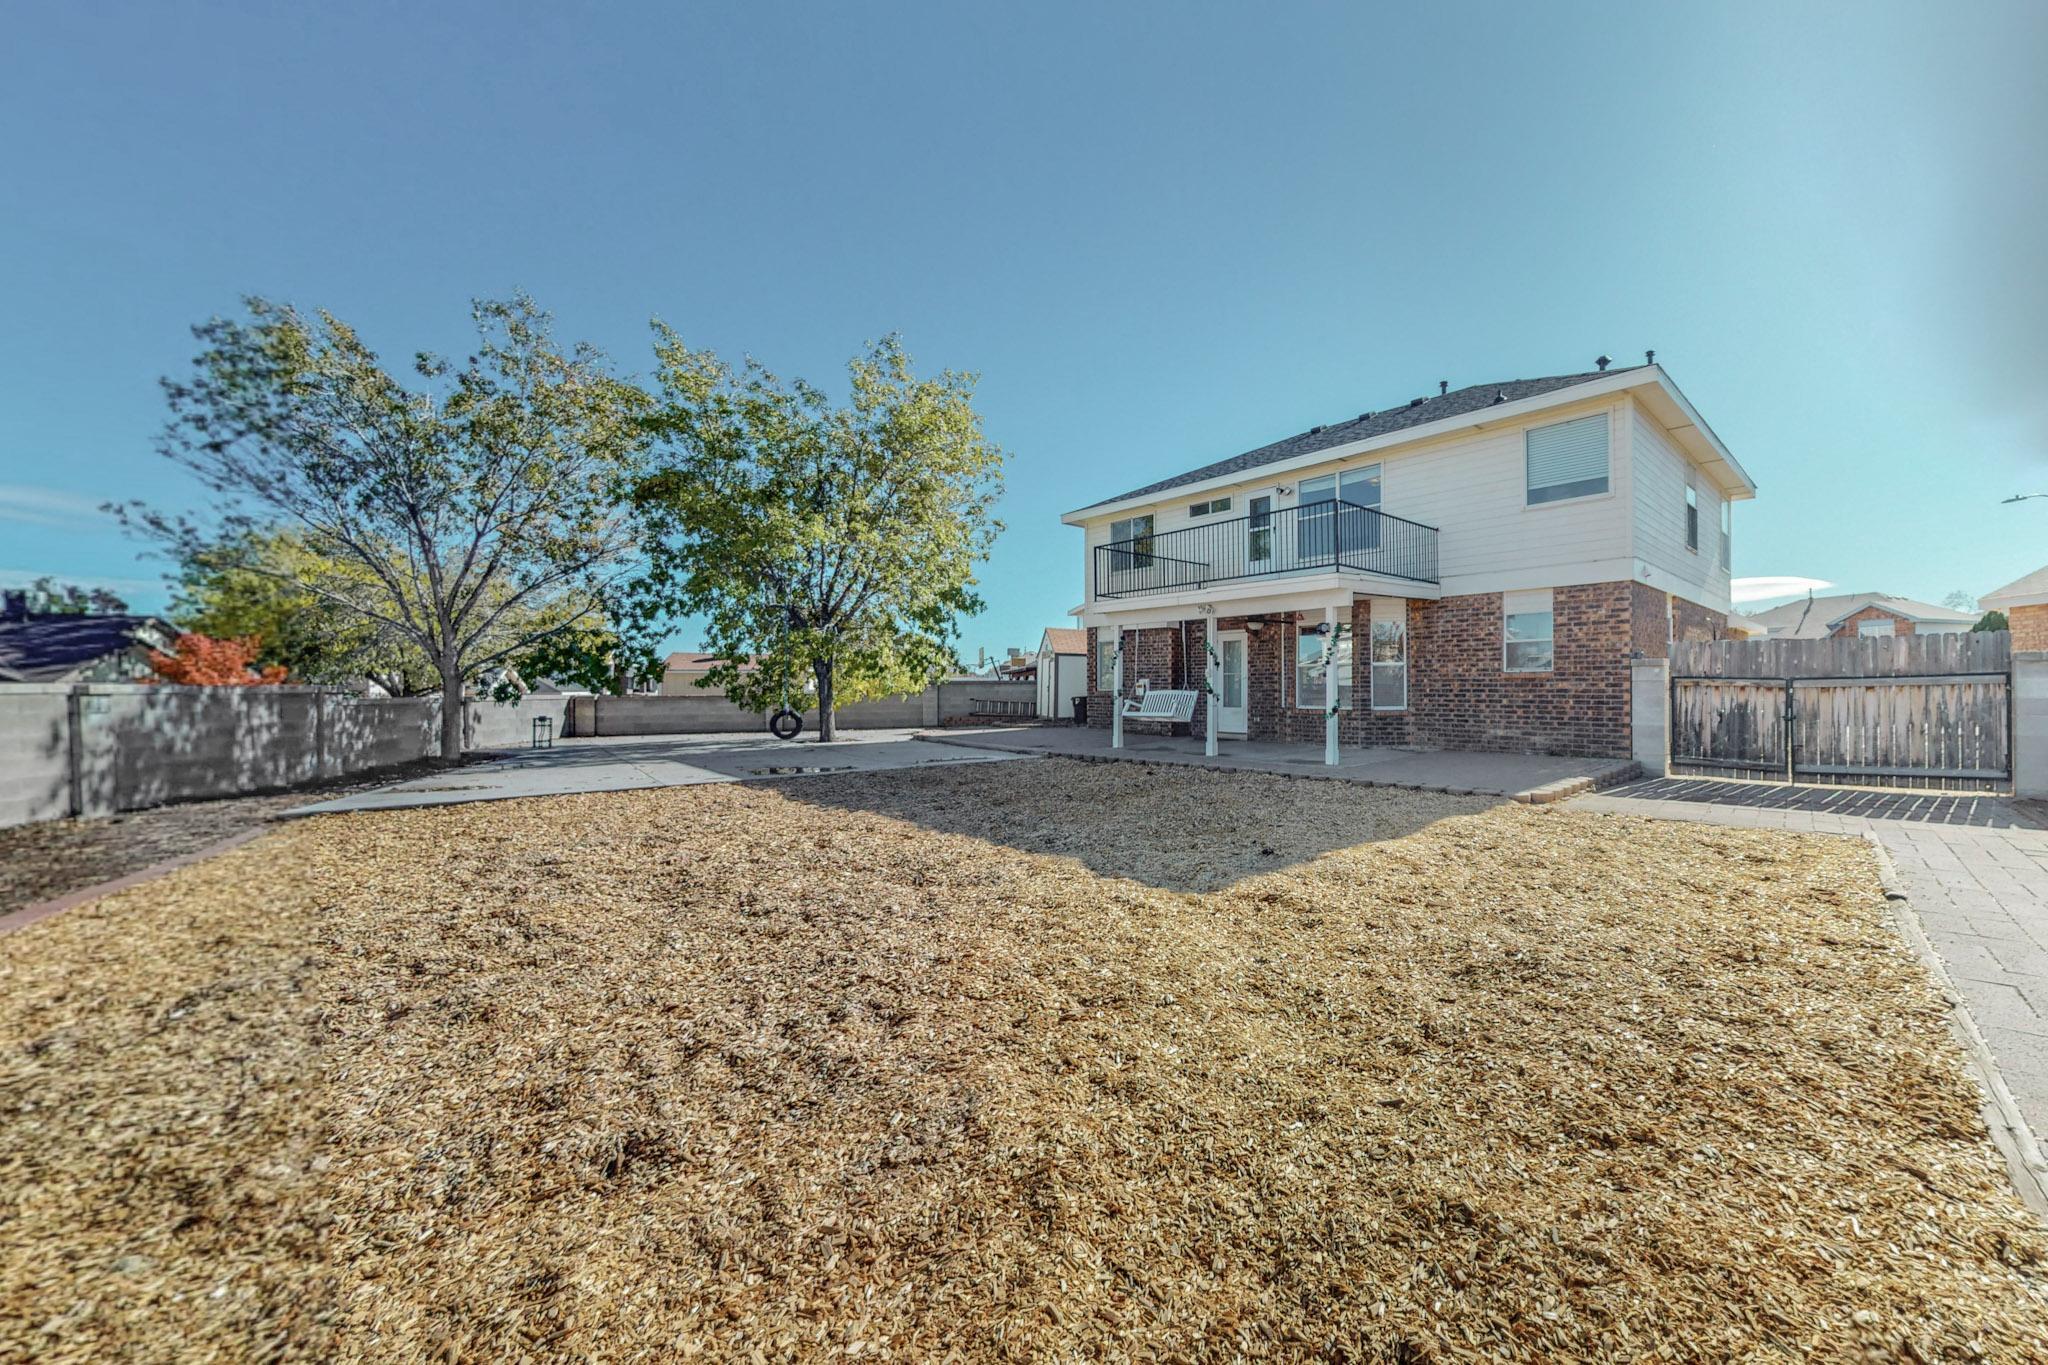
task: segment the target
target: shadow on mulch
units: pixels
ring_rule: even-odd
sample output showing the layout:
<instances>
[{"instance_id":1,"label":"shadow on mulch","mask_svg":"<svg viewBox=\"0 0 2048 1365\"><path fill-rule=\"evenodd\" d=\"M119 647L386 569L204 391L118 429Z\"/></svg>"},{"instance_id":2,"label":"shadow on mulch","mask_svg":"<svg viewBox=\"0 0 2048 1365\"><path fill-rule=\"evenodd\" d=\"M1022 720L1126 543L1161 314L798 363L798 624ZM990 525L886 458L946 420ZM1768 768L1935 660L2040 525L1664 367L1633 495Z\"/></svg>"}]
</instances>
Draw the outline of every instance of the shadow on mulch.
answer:
<instances>
[{"instance_id":1,"label":"shadow on mulch","mask_svg":"<svg viewBox=\"0 0 2048 1365\"><path fill-rule=\"evenodd\" d=\"M431 761L418 761L288 790L249 796L178 803L106 817L54 820L0 830L0 914L135 872L160 862L197 852L295 807L448 770ZM502 757L492 750L463 755L463 766Z\"/></svg>"},{"instance_id":2,"label":"shadow on mulch","mask_svg":"<svg viewBox=\"0 0 2048 1365\"><path fill-rule=\"evenodd\" d=\"M1099 875L1124 878L1169 891L1204 894L1355 846L1404 838L1444 819L1470 815L1503 803L1503 798L1378 789L1361 785L1313 781L1314 800L1301 801L1302 779L1287 775L1163 765L1050 758L1027 764L969 764L807 778L778 787L783 795L802 804L904 819L935 832L972 836L1022 852L1071 858Z\"/></svg>"}]
</instances>

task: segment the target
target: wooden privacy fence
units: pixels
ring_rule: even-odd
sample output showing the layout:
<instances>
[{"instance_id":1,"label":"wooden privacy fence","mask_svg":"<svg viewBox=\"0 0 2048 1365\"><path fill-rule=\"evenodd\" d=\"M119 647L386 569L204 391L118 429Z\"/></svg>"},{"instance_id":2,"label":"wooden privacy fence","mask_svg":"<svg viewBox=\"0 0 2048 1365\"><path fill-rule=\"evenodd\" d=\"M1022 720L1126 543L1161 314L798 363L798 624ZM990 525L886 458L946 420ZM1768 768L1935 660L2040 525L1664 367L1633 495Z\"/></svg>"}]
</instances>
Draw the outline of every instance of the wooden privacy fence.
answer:
<instances>
[{"instance_id":1,"label":"wooden privacy fence","mask_svg":"<svg viewBox=\"0 0 2048 1365\"><path fill-rule=\"evenodd\" d=\"M2004 788L2011 779L2010 635L2004 631L1954 634L1805 640L1765 640L1676 643L1672 646L1671 759L1674 769L1692 773L1840 785L1906 786L1980 790Z\"/></svg>"}]
</instances>

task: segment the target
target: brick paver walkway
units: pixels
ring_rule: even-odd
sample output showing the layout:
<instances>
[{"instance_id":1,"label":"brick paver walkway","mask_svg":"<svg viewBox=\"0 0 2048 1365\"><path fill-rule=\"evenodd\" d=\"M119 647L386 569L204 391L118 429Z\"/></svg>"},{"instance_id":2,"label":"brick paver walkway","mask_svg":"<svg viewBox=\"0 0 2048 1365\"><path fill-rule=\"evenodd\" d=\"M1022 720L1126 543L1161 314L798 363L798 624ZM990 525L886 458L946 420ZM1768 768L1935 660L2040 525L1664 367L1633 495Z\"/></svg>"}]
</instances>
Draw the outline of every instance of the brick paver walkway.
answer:
<instances>
[{"instance_id":1,"label":"brick paver walkway","mask_svg":"<svg viewBox=\"0 0 2048 1365\"><path fill-rule=\"evenodd\" d=\"M1991 797L1934 793L1851 791L1686 779L1642 780L1604 793L1575 798L1571 808L1816 833L1877 835L1889 852L1925 932L1942 957L2037 1140L2048 1142L2048 832L2011 802Z\"/></svg>"}]
</instances>

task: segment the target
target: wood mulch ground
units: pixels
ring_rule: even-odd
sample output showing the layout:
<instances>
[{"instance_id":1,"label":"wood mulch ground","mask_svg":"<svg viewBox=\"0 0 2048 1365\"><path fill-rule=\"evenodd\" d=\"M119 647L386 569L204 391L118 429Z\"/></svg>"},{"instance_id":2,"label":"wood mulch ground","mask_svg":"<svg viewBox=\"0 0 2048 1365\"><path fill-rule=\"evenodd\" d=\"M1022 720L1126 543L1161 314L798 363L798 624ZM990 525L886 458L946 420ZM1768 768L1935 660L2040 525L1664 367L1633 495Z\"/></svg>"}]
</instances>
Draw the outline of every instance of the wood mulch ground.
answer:
<instances>
[{"instance_id":1,"label":"wood mulch ground","mask_svg":"<svg viewBox=\"0 0 2048 1365\"><path fill-rule=\"evenodd\" d=\"M377 788L445 769L431 761L380 769L373 775L258 796L179 803L107 817L55 820L0 829L0 914L126 875L204 849L293 808ZM485 761L498 755L479 753L465 755L465 762Z\"/></svg>"},{"instance_id":2,"label":"wood mulch ground","mask_svg":"<svg viewBox=\"0 0 2048 1365\"><path fill-rule=\"evenodd\" d=\"M0 1359L714 1359L2024 1360L2048 1357L2042 1232L2007 1186L1934 990L1890 926L1864 844L1239 774L1051 761L489 803L298 821L232 852L0 941Z\"/></svg>"}]
</instances>

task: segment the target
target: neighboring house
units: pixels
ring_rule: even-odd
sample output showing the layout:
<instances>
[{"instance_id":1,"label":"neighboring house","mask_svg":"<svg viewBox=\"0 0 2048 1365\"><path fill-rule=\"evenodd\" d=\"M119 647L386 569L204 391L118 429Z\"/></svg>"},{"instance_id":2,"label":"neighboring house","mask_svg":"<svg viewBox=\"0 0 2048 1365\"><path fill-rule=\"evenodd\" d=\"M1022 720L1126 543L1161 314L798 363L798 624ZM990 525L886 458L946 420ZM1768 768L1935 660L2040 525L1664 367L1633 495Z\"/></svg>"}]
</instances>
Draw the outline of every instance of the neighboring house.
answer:
<instances>
[{"instance_id":1,"label":"neighboring house","mask_svg":"<svg viewBox=\"0 0 2048 1365\"><path fill-rule=\"evenodd\" d=\"M1979 604L1984 611L2001 611L2007 616L2013 650L2048 651L2048 565L1981 597Z\"/></svg>"},{"instance_id":2,"label":"neighboring house","mask_svg":"<svg viewBox=\"0 0 2048 1365\"><path fill-rule=\"evenodd\" d=\"M1036 677L1037 660L1035 656L1027 655L1015 647L1009 649L1006 657L994 665L993 674L997 679L1007 681L1033 681Z\"/></svg>"},{"instance_id":3,"label":"neighboring house","mask_svg":"<svg viewBox=\"0 0 2048 1365\"><path fill-rule=\"evenodd\" d=\"M1038 698L1037 713L1042 718L1065 720L1072 716L1074 698L1086 696L1088 691L1088 631L1080 628L1048 628L1044 631L1035 659Z\"/></svg>"},{"instance_id":4,"label":"neighboring house","mask_svg":"<svg viewBox=\"0 0 2048 1365\"><path fill-rule=\"evenodd\" d=\"M725 695L723 687L699 687L697 682L708 674L710 669L721 661L720 656L695 652L675 652L668 655L659 688L659 695L670 696L676 695L719 696ZM743 672L752 671L756 664L751 658L740 666Z\"/></svg>"},{"instance_id":5,"label":"neighboring house","mask_svg":"<svg viewBox=\"0 0 2048 1365\"><path fill-rule=\"evenodd\" d=\"M1982 615L1876 593L1865 593L1806 598L1745 617L1749 626L1761 626L1770 638L1813 639L1967 632Z\"/></svg>"},{"instance_id":6,"label":"neighboring house","mask_svg":"<svg viewBox=\"0 0 2048 1365\"><path fill-rule=\"evenodd\" d=\"M122 614L49 614L28 612L25 592L8 591L0 601L0 682L31 683L118 682L154 676L148 662L149 650L169 651L178 633L173 625L155 616Z\"/></svg>"},{"instance_id":7,"label":"neighboring house","mask_svg":"<svg viewBox=\"0 0 2048 1365\"><path fill-rule=\"evenodd\" d=\"M1658 365L1598 371L1468 387L1353 416L1089 505L1062 518L1085 532L1086 601L1073 612L1090 634L1090 723L1108 724L1113 642L1123 640L1126 685L1199 687L1211 634L1222 660L1218 723L1224 734L1320 742L1333 686L1342 742L1603 755L1630 753L1630 653L1666 656L1671 639L1717 639L1730 609L1731 503L1755 496L1755 484ZM1325 633L1335 628L1333 678L1324 675Z\"/></svg>"}]
</instances>

